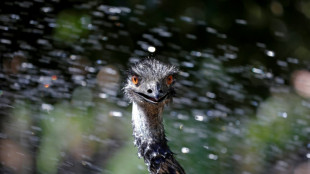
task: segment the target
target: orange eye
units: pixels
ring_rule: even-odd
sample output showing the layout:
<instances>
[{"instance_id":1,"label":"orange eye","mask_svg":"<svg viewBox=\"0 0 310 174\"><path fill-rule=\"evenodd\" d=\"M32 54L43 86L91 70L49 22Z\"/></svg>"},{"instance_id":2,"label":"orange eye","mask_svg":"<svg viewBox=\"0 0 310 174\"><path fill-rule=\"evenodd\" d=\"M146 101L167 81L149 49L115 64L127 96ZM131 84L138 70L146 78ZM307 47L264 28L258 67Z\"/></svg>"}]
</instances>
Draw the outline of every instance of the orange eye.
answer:
<instances>
[{"instance_id":1,"label":"orange eye","mask_svg":"<svg viewBox=\"0 0 310 174\"><path fill-rule=\"evenodd\" d=\"M131 79L133 83L133 84L137 85L139 81L138 82L138 77L136 76L132 76L132 79Z\"/></svg>"},{"instance_id":2,"label":"orange eye","mask_svg":"<svg viewBox=\"0 0 310 174\"><path fill-rule=\"evenodd\" d=\"M173 80L173 76L171 75L170 74L167 78L167 83L168 85L172 84Z\"/></svg>"}]
</instances>

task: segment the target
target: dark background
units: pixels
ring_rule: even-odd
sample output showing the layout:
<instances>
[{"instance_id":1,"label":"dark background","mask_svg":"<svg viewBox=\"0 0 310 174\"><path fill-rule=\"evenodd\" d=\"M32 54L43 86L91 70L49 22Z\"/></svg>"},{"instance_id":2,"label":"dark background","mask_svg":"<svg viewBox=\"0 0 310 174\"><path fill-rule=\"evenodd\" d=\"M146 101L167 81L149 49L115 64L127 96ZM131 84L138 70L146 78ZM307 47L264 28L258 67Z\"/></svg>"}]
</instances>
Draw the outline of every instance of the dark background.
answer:
<instances>
[{"instance_id":1,"label":"dark background","mask_svg":"<svg viewBox=\"0 0 310 174\"><path fill-rule=\"evenodd\" d=\"M309 170L310 147L309 108L309 55L310 3L306 1L197 1L158 1L154 0L142 1L135 0L123 1L33 0L35 1L0 1L0 8L0 155L1 173L147 173L143 160L139 160L132 142L131 131L131 107L122 94L122 90L128 66L149 56L180 67L181 71L177 83L177 95L173 104L165 110L165 124L169 144L187 173L239 173L243 174L264 173L290 173L299 174ZM157 48L155 52L148 51L153 47Z\"/></svg>"}]
</instances>

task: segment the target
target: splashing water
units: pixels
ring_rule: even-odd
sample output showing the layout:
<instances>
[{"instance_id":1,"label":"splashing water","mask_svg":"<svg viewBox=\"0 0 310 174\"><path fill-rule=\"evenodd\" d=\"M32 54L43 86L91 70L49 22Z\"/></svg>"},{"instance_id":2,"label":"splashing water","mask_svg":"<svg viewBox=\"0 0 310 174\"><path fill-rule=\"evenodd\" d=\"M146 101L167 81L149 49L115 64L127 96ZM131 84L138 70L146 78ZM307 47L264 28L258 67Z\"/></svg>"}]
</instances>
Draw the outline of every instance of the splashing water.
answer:
<instances>
[{"instance_id":1,"label":"splashing water","mask_svg":"<svg viewBox=\"0 0 310 174\"><path fill-rule=\"evenodd\" d=\"M246 1L241 4L234 2L195 2L151 1L144 4L131 1L126 2L76 1L53 1L47 2L37 1L9 1L1 2L0 25L0 112L1 118L0 141L0 173L147 173L144 163L136 157L136 149L132 146L130 109L128 102L122 95L122 82L128 65L136 62L145 57L155 57L163 61L181 67L177 83L177 93L174 102L164 114L165 124L171 148L176 150L177 157L187 173L249 173L253 174L268 173L289 173L300 174L309 169L307 162L309 158L309 84L310 78L308 57L310 53L307 43L310 38L304 31L305 21L309 20L308 2L254 2Z\"/></svg>"}]
</instances>

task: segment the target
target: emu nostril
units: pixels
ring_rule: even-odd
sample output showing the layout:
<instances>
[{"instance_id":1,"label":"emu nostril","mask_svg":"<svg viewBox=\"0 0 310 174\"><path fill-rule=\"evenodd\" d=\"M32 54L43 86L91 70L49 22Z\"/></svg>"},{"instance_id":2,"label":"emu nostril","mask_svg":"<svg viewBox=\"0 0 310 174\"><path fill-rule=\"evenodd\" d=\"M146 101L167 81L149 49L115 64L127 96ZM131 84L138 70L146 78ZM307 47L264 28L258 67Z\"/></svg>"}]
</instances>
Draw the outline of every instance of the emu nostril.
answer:
<instances>
[{"instance_id":1,"label":"emu nostril","mask_svg":"<svg viewBox=\"0 0 310 174\"><path fill-rule=\"evenodd\" d=\"M152 93L152 90L150 89L147 90L148 93Z\"/></svg>"}]
</instances>

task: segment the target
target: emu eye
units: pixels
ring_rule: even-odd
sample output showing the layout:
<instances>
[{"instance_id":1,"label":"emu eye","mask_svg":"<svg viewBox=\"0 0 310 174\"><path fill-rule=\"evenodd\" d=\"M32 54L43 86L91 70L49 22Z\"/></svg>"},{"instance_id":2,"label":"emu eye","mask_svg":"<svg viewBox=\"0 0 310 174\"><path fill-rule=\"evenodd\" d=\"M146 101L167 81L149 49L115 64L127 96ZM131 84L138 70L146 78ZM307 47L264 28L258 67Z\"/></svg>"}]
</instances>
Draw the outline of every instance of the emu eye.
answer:
<instances>
[{"instance_id":1,"label":"emu eye","mask_svg":"<svg viewBox=\"0 0 310 174\"><path fill-rule=\"evenodd\" d=\"M173 76L171 75L169 75L166 80L166 82L168 85L172 84L173 80Z\"/></svg>"},{"instance_id":2,"label":"emu eye","mask_svg":"<svg viewBox=\"0 0 310 174\"><path fill-rule=\"evenodd\" d=\"M137 76L133 75L135 76L132 76L131 81L132 79L133 84L137 85L139 81Z\"/></svg>"}]
</instances>

